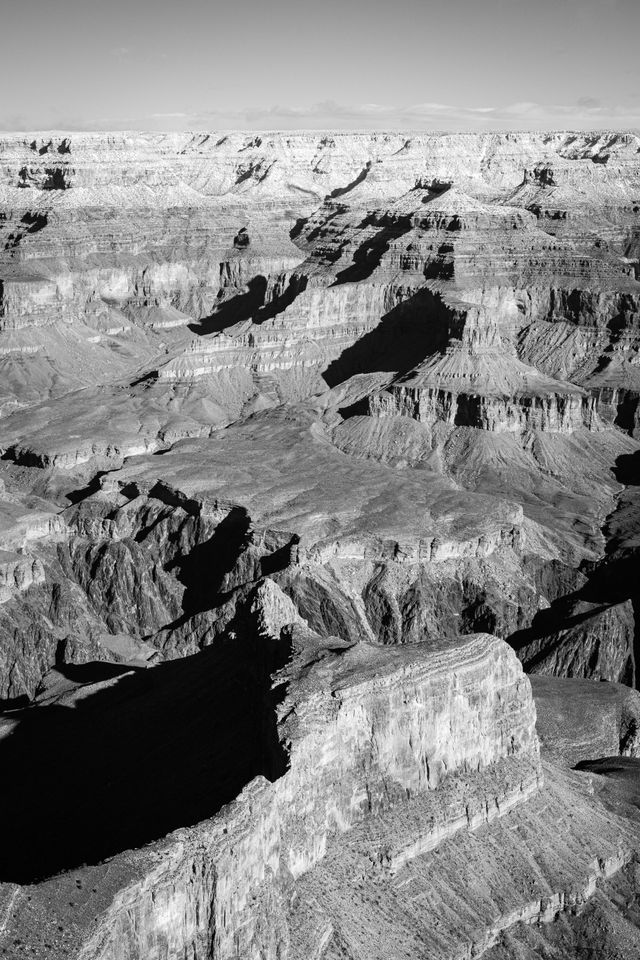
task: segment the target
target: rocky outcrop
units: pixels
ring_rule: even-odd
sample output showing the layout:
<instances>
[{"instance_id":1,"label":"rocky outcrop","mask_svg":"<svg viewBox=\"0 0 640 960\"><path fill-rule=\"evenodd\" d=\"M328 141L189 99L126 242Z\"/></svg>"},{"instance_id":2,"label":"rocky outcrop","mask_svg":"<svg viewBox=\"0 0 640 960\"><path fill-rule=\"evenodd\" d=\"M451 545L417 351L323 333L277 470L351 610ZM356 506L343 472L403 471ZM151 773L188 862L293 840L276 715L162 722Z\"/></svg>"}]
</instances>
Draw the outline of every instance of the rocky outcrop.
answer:
<instances>
[{"instance_id":1,"label":"rocky outcrop","mask_svg":"<svg viewBox=\"0 0 640 960\"><path fill-rule=\"evenodd\" d=\"M613 756L637 757L640 751L639 732L640 708L640 694L627 686L590 680L581 680L535 675L531 679L537 710L537 729L542 745L572 766L595 758Z\"/></svg>"},{"instance_id":2,"label":"rocky outcrop","mask_svg":"<svg viewBox=\"0 0 640 960\"><path fill-rule=\"evenodd\" d=\"M321 940L326 955L355 957L365 943L372 957L385 957L392 948L407 958L427 942L433 957L481 955L499 941L504 931L513 931L519 923L545 923L581 908L596 893L603 880L624 868L630 854L618 832L620 824L606 826L606 813L601 807L596 813L578 779L547 769L548 783L538 796L478 833L461 832L431 852L422 854L387 881L368 866L366 840L361 838L362 848L354 842L342 857L327 858L318 870L304 878L291 913L295 931L292 955L301 958L314 942ZM607 852L594 858L589 848L590 829L607 838ZM528 845L528 862L525 870L516 851L524 836ZM349 876L360 878L348 899ZM565 807L571 795L571 815ZM395 830L401 834L404 825L396 824Z\"/></svg>"},{"instance_id":3,"label":"rocky outcrop","mask_svg":"<svg viewBox=\"0 0 640 960\"><path fill-rule=\"evenodd\" d=\"M387 392L371 399L370 409L373 416L408 416L428 425L438 422L454 427L470 427L496 432L523 433L529 431L568 433L580 428L597 429L596 400L569 385L547 383L533 370L520 370L514 361L512 379L522 380L509 391L499 392L501 359L497 357L477 358L480 366L485 359L486 369L479 375L464 370L464 356L458 360L458 369L452 376L437 370L437 363L409 375ZM451 352L451 366L455 366L455 351Z\"/></svg>"},{"instance_id":4,"label":"rocky outcrop","mask_svg":"<svg viewBox=\"0 0 640 960\"><path fill-rule=\"evenodd\" d=\"M470 636L462 644L386 650L366 646L321 648L301 622L293 622L294 661L275 677L278 685L286 684L286 695L277 709L279 741L287 745L288 766L271 785L263 778L253 779L237 800L215 819L171 837L164 845L116 859L107 874L118 877L117 886L93 925L75 927L74 953L84 958L129 960L142 954L172 957L186 951L197 957L257 956L266 949L269 956L285 949L277 913L271 917L254 907L266 896L282 897L287 885L313 870L338 836L408 805L415 832L396 849L382 833L378 839L377 869L390 873L458 831L473 829L503 814L535 793L541 781L533 702L527 681L516 658L505 644L487 635ZM295 612L273 584L253 600L264 627L280 632ZM82 882L100 898L108 896L102 867L87 868ZM106 706L106 687L99 694ZM12 922L13 936L21 924Z\"/></svg>"},{"instance_id":5,"label":"rocky outcrop","mask_svg":"<svg viewBox=\"0 0 640 960\"><path fill-rule=\"evenodd\" d=\"M17 591L27 590L32 584L42 583L44 579L44 571L41 561L35 558L7 551L0 550L0 602L9 598Z\"/></svg>"}]
</instances>

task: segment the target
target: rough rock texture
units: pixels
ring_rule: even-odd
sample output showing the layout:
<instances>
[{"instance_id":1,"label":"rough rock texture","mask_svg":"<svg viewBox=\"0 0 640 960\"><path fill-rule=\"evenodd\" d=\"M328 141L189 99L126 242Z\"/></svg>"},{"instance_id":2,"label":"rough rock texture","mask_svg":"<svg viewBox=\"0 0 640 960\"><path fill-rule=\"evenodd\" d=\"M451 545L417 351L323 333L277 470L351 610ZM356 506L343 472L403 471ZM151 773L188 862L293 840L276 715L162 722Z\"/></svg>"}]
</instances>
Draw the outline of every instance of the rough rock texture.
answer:
<instances>
[{"instance_id":1,"label":"rough rock texture","mask_svg":"<svg viewBox=\"0 0 640 960\"><path fill-rule=\"evenodd\" d=\"M636 931L637 763L640 507L640 138L633 133L473 135L349 134L2 135L0 146L0 752L4 756L3 823L12 825L0 878L0 938L7 954L84 960L283 960L430 957L578 957L592 924L611 914L610 948L621 954ZM540 768L531 689L522 667L533 677L545 771Z\"/></svg>"},{"instance_id":2,"label":"rough rock texture","mask_svg":"<svg viewBox=\"0 0 640 960\"><path fill-rule=\"evenodd\" d=\"M640 694L625 685L538 676L533 676L531 680L535 698L537 714L537 729L542 745L573 766L597 757L616 756L638 757L640 751L639 732L640 710Z\"/></svg>"},{"instance_id":3,"label":"rough rock texture","mask_svg":"<svg viewBox=\"0 0 640 960\"><path fill-rule=\"evenodd\" d=\"M283 623L281 618L296 617L293 606L271 581L265 581L251 603L258 626L258 643L277 658L280 643L274 631L291 629L292 662L276 674L273 692L265 691L263 719L236 713L212 684L212 661L197 662L204 654L170 665L143 672L139 682L124 672L101 682L74 684L53 676L30 711L14 711L4 739L5 769L15 776L39 712L79 712L78 720L66 720L72 753L99 741L104 783L84 770L84 795L103 808L102 844L111 836L123 841L138 819L138 803L142 803L146 823L157 814L158 805L177 803L170 792L160 802L135 789L136 809L120 808L116 824L108 810L118 794L112 779L127 777L130 789L138 782L126 755L138 751L102 734L104 722L125 725L133 710L166 730L165 709L177 727L170 740L160 737L164 763L173 756L175 783L184 792L179 750L190 752L188 742L199 719L209 725L209 744L196 755L201 777L222 779L230 768L229 746L242 752L258 739L255 761L274 782L253 778L237 801L215 818L133 858L116 858L114 870L133 874L103 915L88 924L92 896L74 940L55 935L56 949L82 947L80 956L116 958L193 955L205 957L212 942L215 956L260 956L280 939L276 918L254 910L256 899L275 896L286 902L286 887L316 867L338 835L401 810L410 830L393 840L379 837L375 857L380 871L393 873L421 852L435 847L446 837L500 817L535 793L542 779L530 686L514 653L503 642L486 635L474 635L459 643L390 648L324 643L299 622ZM50 794L47 832L4 852L4 879L32 879L20 875L29 860L44 874L59 866L77 866L99 854L82 798L75 796L63 755L56 760L64 775L59 800ZM81 869L80 887L104 897L102 867ZM10 927L19 940L28 924L32 898ZM61 843L58 838L66 822L73 825L79 844ZM66 932L68 920L60 902L50 918ZM27 776L30 789L49 776L47 767ZM141 777L153 777L153 756L147 749ZM25 949L42 942L39 925L27 936ZM19 815L5 795L3 814L15 820ZM228 683L242 685L242 674L237 670ZM250 672L258 659L254 652L244 668ZM36 901L55 882L36 889ZM146 718L134 737L145 738ZM90 730L82 731L82 716L90 718ZM216 715L207 705L216 697ZM188 724L183 712L191 704Z\"/></svg>"},{"instance_id":4,"label":"rough rock texture","mask_svg":"<svg viewBox=\"0 0 640 960\"><path fill-rule=\"evenodd\" d=\"M300 539L315 567L285 585L319 627L318 611L349 635L402 643L429 634L489 629L514 640L526 665L548 672L634 681L634 626L629 593L601 614L590 567L607 553L605 520L621 487L612 475L619 460L635 452L639 294L637 253L640 183L637 136L559 134L449 135L87 135L49 139L5 137L0 146L2 370L0 437L7 488L14 497L42 496L53 510L98 490L99 473L126 467L121 484L141 474L182 491L223 499L249 510L253 523ZM69 629L55 608L47 634L33 635L15 661L10 653L1 680L6 697L31 694ZM40 611L51 606L50 592L75 596L78 569L53 572L50 557L6 575L11 586L41 583ZM124 629L111 611L81 629L94 656L100 633ZM553 604L570 596L594 616L567 616ZM327 578L338 581L345 596L321 601ZM255 454L244 478L235 464L246 461L248 445ZM316 482L336 478L331 494ZM175 615L159 605L156 620Z\"/></svg>"}]
</instances>

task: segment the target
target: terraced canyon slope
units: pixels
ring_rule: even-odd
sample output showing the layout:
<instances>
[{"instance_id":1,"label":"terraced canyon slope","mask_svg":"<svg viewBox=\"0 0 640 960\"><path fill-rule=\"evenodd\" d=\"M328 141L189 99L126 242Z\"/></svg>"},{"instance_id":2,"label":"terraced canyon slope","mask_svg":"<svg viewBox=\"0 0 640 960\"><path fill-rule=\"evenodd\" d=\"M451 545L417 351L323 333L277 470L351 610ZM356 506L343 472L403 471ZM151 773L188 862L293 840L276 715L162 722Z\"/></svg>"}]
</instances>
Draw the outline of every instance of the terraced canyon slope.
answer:
<instances>
[{"instance_id":1,"label":"terraced canyon slope","mask_svg":"<svg viewBox=\"0 0 640 960\"><path fill-rule=\"evenodd\" d=\"M97 960L287 960L358 958L578 957L597 927L607 957L640 957L638 784L640 471L640 136L613 132L490 135L260 134L7 136L0 141L0 747L7 785L0 802L5 830L0 893L0 948L6 955Z\"/></svg>"}]
</instances>

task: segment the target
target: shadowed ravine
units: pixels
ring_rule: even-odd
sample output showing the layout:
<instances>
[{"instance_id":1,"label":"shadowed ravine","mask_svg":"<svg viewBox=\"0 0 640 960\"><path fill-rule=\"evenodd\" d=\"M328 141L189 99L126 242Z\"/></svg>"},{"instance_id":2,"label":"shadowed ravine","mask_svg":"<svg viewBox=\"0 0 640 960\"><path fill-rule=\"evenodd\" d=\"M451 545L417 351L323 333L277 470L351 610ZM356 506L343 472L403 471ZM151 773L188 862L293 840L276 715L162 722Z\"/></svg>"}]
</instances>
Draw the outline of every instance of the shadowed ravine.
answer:
<instances>
[{"instance_id":1,"label":"shadowed ravine","mask_svg":"<svg viewBox=\"0 0 640 960\"><path fill-rule=\"evenodd\" d=\"M286 770L286 756L277 741L268 660L275 652L237 640L223 643L196 656L146 669L128 669L101 663L58 667L60 678L84 685L81 698L72 705L59 704L35 706L5 715L4 720L18 725L0 741L0 762L4 771L0 815L13 828L3 839L0 880L27 883L82 864L95 863L128 848L141 846L170 832L212 816L259 773L273 780Z\"/></svg>"}]
</instances>

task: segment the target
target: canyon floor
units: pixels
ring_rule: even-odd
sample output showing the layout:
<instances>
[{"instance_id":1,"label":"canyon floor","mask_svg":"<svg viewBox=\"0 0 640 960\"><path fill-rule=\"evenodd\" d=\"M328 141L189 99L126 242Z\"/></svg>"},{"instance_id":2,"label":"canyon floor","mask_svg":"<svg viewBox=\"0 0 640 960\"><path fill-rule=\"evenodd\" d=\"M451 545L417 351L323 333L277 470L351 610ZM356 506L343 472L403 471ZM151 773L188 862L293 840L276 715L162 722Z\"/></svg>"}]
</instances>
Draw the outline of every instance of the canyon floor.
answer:
<instances>
[{"instance_id":1,"label":"canyon floor","mask_svg":"<svg viewBox=\"0 0 640 960\"><path fill-rule=\"evenodd\" d=\"M632 960L640 955L640 137L632 133L407 135L325 133L4 135L0 140L0 817L0 957L60 960L319 960Z\"/></svg>"}]
</instances>

